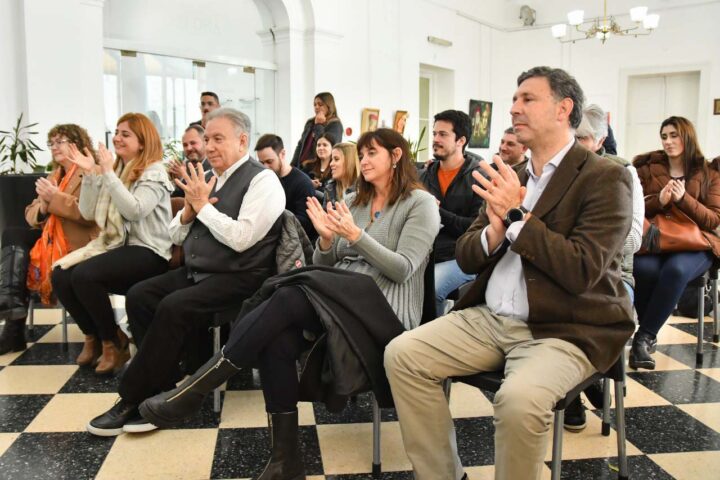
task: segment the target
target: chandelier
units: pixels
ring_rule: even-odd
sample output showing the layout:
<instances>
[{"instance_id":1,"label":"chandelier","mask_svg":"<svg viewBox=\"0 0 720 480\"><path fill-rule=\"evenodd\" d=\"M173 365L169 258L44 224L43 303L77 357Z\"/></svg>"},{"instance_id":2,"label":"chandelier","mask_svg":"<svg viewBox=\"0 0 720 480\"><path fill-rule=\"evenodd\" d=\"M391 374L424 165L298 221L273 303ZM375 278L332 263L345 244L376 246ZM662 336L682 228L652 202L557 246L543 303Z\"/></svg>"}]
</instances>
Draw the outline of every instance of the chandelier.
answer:
<instances>
[{"instance_id":1,"label":"chandelier","mask_svg":"<svg viewBox=\"0 0 720 480\"><path fill-rule=\"evenodd\" d=\"M552 35L562 43L573 42L595 38L599 39L604 44L610 36L639 36L650 35L659 24L659 14L647 14L648 8L643 6L634 7L630 9L629 13L634 25L624 28L619 25L613 16L607 16L607 0L604 0L604 9L603 16L584 20L584 10L571 10L567 15L569 26L574 27L574 31L579 33L579 36L573 36L572 28L568 34L568 24L558 24L551 27Z\"/></svg>"}]
</instances>

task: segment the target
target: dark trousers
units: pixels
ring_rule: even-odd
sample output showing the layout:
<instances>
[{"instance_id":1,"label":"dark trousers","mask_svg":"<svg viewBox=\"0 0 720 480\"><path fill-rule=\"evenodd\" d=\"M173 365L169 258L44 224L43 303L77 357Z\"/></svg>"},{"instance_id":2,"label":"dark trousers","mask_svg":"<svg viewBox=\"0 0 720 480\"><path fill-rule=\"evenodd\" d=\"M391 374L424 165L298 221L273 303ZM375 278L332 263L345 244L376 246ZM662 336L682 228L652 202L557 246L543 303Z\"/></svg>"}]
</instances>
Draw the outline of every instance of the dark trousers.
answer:
<instances>
[{"instance_id":1,"label":"dark trousers","mask_svg":"<svg viewBox=\"0 0 720 480\"><path fill-rule=\"evenodd\" d=\"M123 246L88 259L66 270L54 268L51 279L54 291L60 301L78 325L85 335L98 335L104 341L117 339L117 328L109 294L125 295L132 286L143 280L164 273L168 267L168 262L148 248L137 246Z\"/></svg>"},{"instance_id":2,"label":"dark trousers","mask_svg":"<svg viewBox=\"0 0 720 480\"><path fill-rule=\"evenodd\" d=\"M1 242L2 247L15 246L23 247L29 251L35 244L40 237L42 232L42 229L32 229L28 227L9 227L2 231L2 238Z\"/></svg>"},{"instance_id":3,"label":"dark trousers","mask_svg":"<svg viewBox=\"0 0 720 480\"><path fill-rule=\"evenodd\" d=\"M303 329L318 333L323 329L316 312L304 293L297 287L288 286L278 289L272 296L243 318L241 324L251 326L247 329L234 328L223 350L224 356L236 366L259 366L267 412L272 413L290 412L296 410L299 394L299 384L296 366L296 361L304 350L308 349L311 345L303 336Z\"/></svg>"},{"instance_id":4,"label":"dark trousers","mask_svg":"<svg viewBox=\"0 0 720 480\"><path fill-rule=\"evenodd\" d=\"M131 288L126 297L126 309L133 337L140 340L138 352L131 362L120 383L119 394L125 401L137 404L158 393L174 388L179 375L178 364L186 342L199 323L207 323L212 314L239 305L256 291L270 274L265 271L215 274L197 283L189 276L185 266L140 283Z\"/></svg>"},{"instance_id":5,"label":"dark trousers","mask_svg":"<svg viewBox=\"0 0 720 480\"><path fill-rule=\"evenodd\" d=\"M634 304L637 311L640 325L639 329L645 333L655 336L671 314L688 282L701 275L710 268L712 261L712 252L701 252L682 252L653 255L635 255L634 260L635 296Z\"/></svg>"}]
</instances>

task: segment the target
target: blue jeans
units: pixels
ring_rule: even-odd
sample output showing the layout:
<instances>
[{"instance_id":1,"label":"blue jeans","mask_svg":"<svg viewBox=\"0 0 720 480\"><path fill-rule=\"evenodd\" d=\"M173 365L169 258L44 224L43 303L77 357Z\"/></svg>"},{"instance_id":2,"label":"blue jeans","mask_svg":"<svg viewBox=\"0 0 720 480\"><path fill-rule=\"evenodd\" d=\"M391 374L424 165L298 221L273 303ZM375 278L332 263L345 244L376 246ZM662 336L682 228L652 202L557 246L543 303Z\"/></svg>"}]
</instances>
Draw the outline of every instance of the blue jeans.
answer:
<instances>
[{"instance_id":1,"label":"blue jeans","mask_svg":"<svg viewBox=\"0 0 720 480\"><path fill-rule=\"evenodd\" d=\"M668 253L656 255L636 255L634 259L635 297L635 305L639 320L640 330L655 337L672 312L688 282L701 275L710 268L712 261L712 253L708 251L699 252L686 252Z\"/></svg>"},{"instance_id":2,"label":"blue jeans","mask_svg":"<svg viewBox=\"0 0 720 480\"><path fill-rule=\"evenodd\" d=\"M437 316L444 315L444 304L446 299L449 294L465 283L475 279L475 274L467 274L462 271L458 265L456 260L451 260L443 262L436 263L434 271L435 279L436 307Z\"/></svg>"}]
</instances>

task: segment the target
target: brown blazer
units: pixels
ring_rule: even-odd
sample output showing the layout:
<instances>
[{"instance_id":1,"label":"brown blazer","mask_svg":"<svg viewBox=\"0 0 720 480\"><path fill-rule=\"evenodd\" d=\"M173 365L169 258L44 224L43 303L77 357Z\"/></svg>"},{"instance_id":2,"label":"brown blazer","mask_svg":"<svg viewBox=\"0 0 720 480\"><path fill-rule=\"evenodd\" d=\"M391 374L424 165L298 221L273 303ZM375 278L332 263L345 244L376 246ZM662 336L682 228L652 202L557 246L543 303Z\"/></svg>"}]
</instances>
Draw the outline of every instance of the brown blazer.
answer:
<instances>
[{"instance_id":1,"label":"brown blazer","mask_svg":"<svg viewBox=\"0 0 720 480\"><path fill-rule=\"evenodd\" d=\"M84 246L92 239L98 236L99 229L95 222L86 220L81 216L78 205L78 199L80 194L82 177L81 169L77 169L64 191L54 194L48 206L48 213L56 215L60 221L68 243L68 253ZM27 223L34 228L42 228L48 216L40 213L41 200L37 197L31 204L26 207L25 216Z\"/></svg>"},{"instance_id":2,"label":"brown blazer","mask_svg":"<svg viewBox=\"0 0 720 480\"><path fill-rule=\"evenodd\" d=\"M713 165L708 165L707 174L708 174L707 195L701 199L702 183L706 179L702 171L695 172L686 182L686 194L675 205L696 223L709 242L715 256L720 256L720 237L716 235L716 230L720 224L720 175ZM633 162L636 168L645 196L645 215L649 220L659 213L671 209L672 203L662 207L659 201L659 193L670 180L669 163L667 156L663 151L656 151L636 156Z\"/></svg>"},{"instance_id":3,"label":"brown blazer","mask_svg":"<svg viewBox=\"0 0 720 480\"><path fill-rule=\"evenodd\" d=\"M632 214L631 176L626 169L587 150L576 142L563 159L532 211L532 215L510 248L521 256L529 303L528 325L534 338L559 338L577 345L599 371L606 371L618 358L627 340L633 333L632 306L621 279L621 261L623 244L631 226ZM459 266L467 273L477 273L477 278L469 290L458 302L456 309L485 303L485 292L491 273L507 247L490 257L484 253L480 239L482 230L488 225L487 214L483 211L457 243L456 253ZM524 166L517 170L522 185L527 185L528 175Z\"/></svg>"}]
</instances>

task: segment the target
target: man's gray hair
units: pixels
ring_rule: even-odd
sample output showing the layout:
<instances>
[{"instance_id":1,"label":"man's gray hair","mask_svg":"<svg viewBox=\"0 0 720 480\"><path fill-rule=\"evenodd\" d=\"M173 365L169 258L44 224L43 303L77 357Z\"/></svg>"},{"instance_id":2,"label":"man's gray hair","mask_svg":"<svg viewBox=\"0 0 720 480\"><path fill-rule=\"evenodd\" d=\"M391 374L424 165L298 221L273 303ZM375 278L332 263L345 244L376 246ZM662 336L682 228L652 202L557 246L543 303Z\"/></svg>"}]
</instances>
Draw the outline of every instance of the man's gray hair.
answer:
<instances>
[{"instance_id":1,"label":"man's gray hair","mask_svg":"<svg viewBox=\"0 0 720 480\"><path fill-rule=\"evenodd\" d=\"M583 109L583 116L580 124L576 130L576 134L581 137L590 136L596 141L600 140L608 135L608 125L606 113L604 112L602 108L595 104L590 104Z\"/></svg>"},{"instance_id":2,"label":"man's gray hair","mask_svg":"<svg viewBox=\"0 0 720 480\"><path fill-rule=\"evenodd\" d=\"M243 132L250 136L251 128L251 121L249 117L241 111L228 107L222 107L224 108L219 108L209 113L207 117L207 122L220 117L228 119L233 125L236 133L239 137Z\"/></svg>"}]
</instances>

